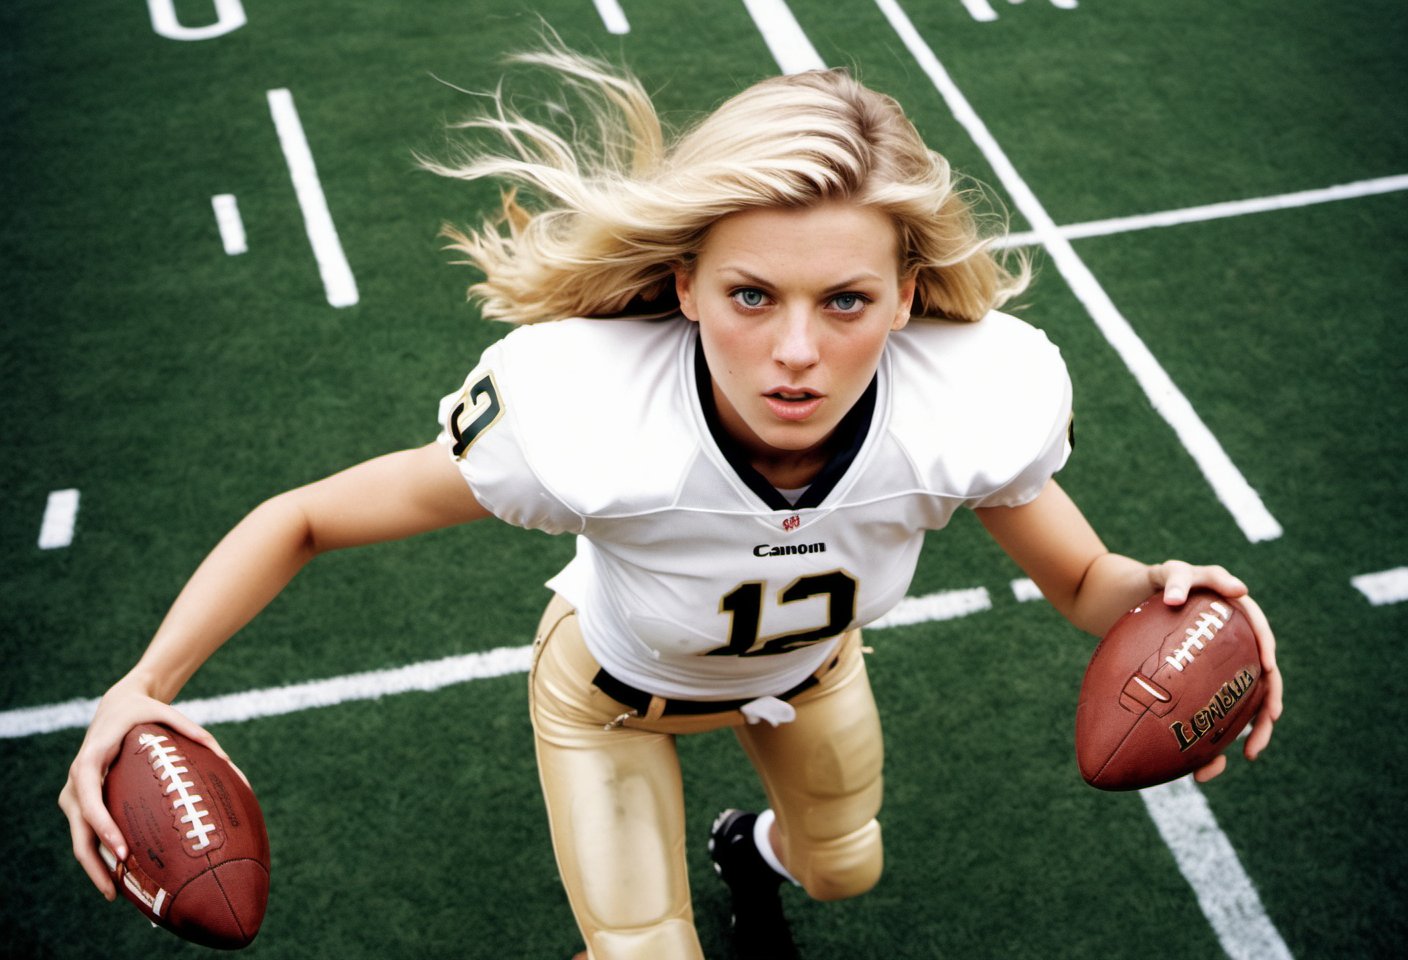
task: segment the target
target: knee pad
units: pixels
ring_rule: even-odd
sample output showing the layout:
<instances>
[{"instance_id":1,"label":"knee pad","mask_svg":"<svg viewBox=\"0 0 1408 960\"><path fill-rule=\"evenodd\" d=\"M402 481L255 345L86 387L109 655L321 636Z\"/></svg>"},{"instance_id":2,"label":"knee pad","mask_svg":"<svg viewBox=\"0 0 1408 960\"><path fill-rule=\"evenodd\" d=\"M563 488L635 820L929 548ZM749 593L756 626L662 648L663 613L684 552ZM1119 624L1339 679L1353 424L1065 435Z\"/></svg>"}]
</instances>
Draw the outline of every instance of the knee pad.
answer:
<instances>
[{"instance_id":1,"label":"knee pad","mask_svg":"<svg viewBox=\"0 0 1408 960\"><path fill-rule=\"evenodd\" d=\"M647 927L631 929L597 929L591 936L588 944L590 960L696 960L702 957L702 950L693 924L687 920L675 918Z\"/></svg>"},{"instance_id":2,"label":"knee pad","mask_svg":"<svg viewBox=\"0 0 1408 960\"><path fill-rule=\"evenodd\" d=\"M837 838L810 843L802 869L792 871L809 895L816 900L837 900L861 895L875 886L883 872L883 848L880 824L872 818L859 829Z\"/></svg>"}]
</instances>

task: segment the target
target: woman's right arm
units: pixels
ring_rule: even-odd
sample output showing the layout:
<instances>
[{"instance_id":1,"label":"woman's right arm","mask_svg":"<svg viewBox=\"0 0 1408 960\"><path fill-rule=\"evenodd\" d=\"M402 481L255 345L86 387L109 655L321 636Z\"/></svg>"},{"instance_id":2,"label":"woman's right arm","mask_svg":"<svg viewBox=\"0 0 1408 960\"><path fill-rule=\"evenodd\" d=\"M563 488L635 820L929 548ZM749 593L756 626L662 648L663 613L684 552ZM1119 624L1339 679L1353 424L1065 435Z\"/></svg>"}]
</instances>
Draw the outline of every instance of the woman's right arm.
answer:
<instances>
[{"instance_id":1,"label":"woman's right arm","mask_svg":"<svg viewBox=\"0 0 1408 960\"><path fill-rule=\"evenodd\" d=\"M97 888L111 901L116 892L97 850L98 837L123 860L127 854L120 831L101 801L101 782L127 731L138 722L163 722L220 752L211 735L168 705L185 683L220 646L267 605L312 557L330 550L391 540L490 516L476 500L443 447L432 444L379 457L264 502L237 524L204 560L177 597L139 662L103 696L58 801L69 821L75 856Z\"/></svg>"}]
</instances>

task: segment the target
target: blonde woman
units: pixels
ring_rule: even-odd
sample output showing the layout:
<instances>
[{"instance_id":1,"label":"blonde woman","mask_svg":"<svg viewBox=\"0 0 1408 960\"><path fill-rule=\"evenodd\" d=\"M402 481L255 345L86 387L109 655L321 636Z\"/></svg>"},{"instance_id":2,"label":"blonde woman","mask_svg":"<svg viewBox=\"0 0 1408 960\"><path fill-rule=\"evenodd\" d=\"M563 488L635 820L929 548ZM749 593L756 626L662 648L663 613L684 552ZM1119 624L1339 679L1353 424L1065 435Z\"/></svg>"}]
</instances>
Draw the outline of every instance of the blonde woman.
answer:
<instances>
[{"instance_id":1,"label":"blonde woman","mask_svg":"<svg viewBox=\"0 0 1408 960\"><path fill-rule=\"evenodd\" d=\"M1200 584L1238 598L1257 629L1271 692L1244 750L1252 759L1267 745L1282 705L1271 630L1243 584L1221 568L1170 561L1150 565L1110 553L1053 478L1070 453L1071 387L1058 351L1034 328L998 310L1027 280L999 263L945 160L924 145L896 102L835 71L771 79L743 91L671 143L636 80L557 48L519 58L552 71L580 96L586 137L566 138L504 107L465 125L496 138L501 149L427 164L443 175L506 182L502 211L475 230L452 232L454 245L484 277L470 289L486 316L517 324L441 403L438 440L372 460L259 505L210 554L181 593L137 665L105 694L61 795L78 861L110 900L115 889L96 852L98 840L125 856L122 834L101 802L100 782L124 732L139 721L161 720L210 745L214 739L168 705L199 666L319 553L493 517L524 527L577 535L577 556L558 576L537 636L529 691L540 771L558 866L590 959L663 960L700 957L685 868L686 839L675 735L731 726L761 777L771 808L758 814L727 810L714 822L707 848L733 897L734 941L740 957L796 956L777 892L786 879L820 900L858 896L881 876L881 731L860 651L860 630L905 596L924 535L969 508L1066 618L1097 636L1156 588L1175 606Z\"/></svg>"}]
</instances>

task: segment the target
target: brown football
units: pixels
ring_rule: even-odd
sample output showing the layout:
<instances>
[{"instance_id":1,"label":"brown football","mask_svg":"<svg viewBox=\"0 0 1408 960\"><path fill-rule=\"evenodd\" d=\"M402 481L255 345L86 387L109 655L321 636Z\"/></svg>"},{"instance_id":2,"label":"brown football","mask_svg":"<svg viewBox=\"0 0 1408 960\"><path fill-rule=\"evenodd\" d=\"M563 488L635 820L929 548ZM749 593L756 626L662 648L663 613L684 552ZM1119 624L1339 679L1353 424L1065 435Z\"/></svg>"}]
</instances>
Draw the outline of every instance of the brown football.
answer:
<instances>
[{"instance_id":1,"label":"brown football","mask_svg":"<svg viewBox=\"0 0 1408 960\"><path fill-rule=\"evenodd\" d=\"M130 855L121 863L105 847L101 851L119 889L150 921L188 940L209 947L232 949L247 946L259 930L266 908L269 885L270 849L262 813L251 789L229 763L210 750L161 724L147 723L130 730L103 784L104 801L123 833Z\"/></svg>"},{"instance_id":2,"label":"brown football","mask_svg":"<svg viewBox=\"0 0 1408 960\"><path fill-rule=\"evenodd\" d=\"M1241 608L1233 601L1208 590L1195 590L1181 607L1164 604L1161 590L1124 615L1106 634L1092 656L1081 687L1075 727L1076 754L1082 777L1093 786L1109 790L1136 789L1174 780L1207 764L1231 743L1254 717L1265 694L1259 652L1254 632Z\"/></svg>"}]
</instances>

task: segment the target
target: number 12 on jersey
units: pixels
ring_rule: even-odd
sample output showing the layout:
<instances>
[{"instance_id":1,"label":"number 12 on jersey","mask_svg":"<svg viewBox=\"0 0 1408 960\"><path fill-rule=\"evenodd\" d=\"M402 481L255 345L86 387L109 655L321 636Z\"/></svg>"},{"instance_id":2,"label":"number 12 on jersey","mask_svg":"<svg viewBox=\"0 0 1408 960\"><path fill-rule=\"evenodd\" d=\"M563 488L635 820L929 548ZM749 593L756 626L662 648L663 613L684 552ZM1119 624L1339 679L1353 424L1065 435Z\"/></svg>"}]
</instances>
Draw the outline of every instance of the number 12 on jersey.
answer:
<instances>
[{"instance_id":1,"label":"number 12 on jersey","mask_svg":"<svg viewBox=\"0 0 1408 960\"><path fill-rule=\"evenodd\" d=\"M719 610L731 616L728 645L708 652L710 656L759 656L785 653L836 636L845 631L856 615L857 581L842 569L829 572L800 577L778 593L778 604L786 604L823 596L827 597L827 623L816 628L768 637L760 636L766 582L751 581L740 584L721 599Z\"/></svg>"}]
</instances>

